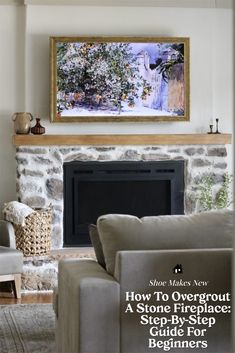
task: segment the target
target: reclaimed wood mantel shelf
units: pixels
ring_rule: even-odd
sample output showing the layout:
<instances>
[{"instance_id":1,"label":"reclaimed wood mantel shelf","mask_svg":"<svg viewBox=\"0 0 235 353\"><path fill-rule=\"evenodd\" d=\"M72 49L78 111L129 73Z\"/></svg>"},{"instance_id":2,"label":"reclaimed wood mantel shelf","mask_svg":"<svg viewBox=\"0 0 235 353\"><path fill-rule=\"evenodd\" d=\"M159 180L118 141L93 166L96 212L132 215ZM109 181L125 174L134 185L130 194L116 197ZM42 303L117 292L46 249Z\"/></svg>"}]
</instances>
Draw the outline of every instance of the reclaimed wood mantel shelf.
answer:
<instances>
[{"instance_id":1,"label":"reclaimed wood mantel shelf","mask_svg":"<svg viewBox=\"0 0 235 353\"><path fill-rule=\"evenodd\" d=\"M13 144L16 146L30 146L69 145L108 145L112 146L119 145L220 145L231 144L232 138L232 134L150 134L122 135L118 134L114 135L67 135L30 135L13 135Z\"/></svg>"}]
</instances>

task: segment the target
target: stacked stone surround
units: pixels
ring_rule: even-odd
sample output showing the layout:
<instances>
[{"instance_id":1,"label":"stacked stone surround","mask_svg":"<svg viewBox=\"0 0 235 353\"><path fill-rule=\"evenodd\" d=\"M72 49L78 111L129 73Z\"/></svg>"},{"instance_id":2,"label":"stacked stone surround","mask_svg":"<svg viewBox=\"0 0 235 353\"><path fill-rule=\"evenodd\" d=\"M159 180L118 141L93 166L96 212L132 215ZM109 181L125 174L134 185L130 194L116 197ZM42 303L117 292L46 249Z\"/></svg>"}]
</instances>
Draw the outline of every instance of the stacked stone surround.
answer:
<instances>
[{"instance_id":1,"label":"stacked stone surround","mask_svg":"<svg viewBox=\"0 0 235 353\"><path fill-rule=\"evenodd\" d=\"M17 173L17 189L18 199L32 207L46 207L51 203L53 207L52 242L52 249L57 249L47 256L42 256L28 257L24 259L22 289L26 290L51 290L57 284L57 275L58 261L64 257L89 258L95 258L92 248L86 249L62 250L63 244L63 164L72 161L98 161L102 162L109 161L148 161L171 160L185 160L185 213L190 213L198 211L199 206L197 201L198 183L202 176L208 174L212 174L214 178L214 188L217 189L223 180L223 176L227 167L227 148L223 145L172 145L170 146L112 146L106 147L84 146L80 147L76 146L44 146L40 147L30 146L25 146L17 147L16 151Z\"/></svg>"},{"instance_id":2,"label":"stacked stone surround","mask_svg":"<svg viewBox=\"0 0 235 353\"><path fill-rule=\"evenodd\" d=\"M198 183L203 175L212 174L214 179L215 189L221 184L227 167L227 150L225 145L171 145L169 146L112 146L108 147L82 146L44 146L40 147L30 146L25 146L17 147L16 151L17 173L17 192L19 201L20 201L32 207L46 207L51 203L53 208L52 243L52 249L58 249L63 247L63 164L72 161L98 161L102 162L109 161L148 161L171 160L185 160L185 213L187 214L198 211L199 206L197 201Z\"/></svg>"}]
</instances>

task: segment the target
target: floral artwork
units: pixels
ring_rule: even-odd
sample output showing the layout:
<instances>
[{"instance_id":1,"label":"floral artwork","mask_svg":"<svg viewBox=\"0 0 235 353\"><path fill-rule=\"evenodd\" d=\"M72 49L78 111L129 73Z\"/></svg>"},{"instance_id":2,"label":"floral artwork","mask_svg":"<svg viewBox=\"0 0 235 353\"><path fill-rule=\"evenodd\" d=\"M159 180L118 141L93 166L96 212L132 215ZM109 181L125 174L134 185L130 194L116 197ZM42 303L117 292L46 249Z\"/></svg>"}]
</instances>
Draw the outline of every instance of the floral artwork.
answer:
<instances>
[{"instance_id":1,"label":"floral artwork","mask_svg":"<svg viewBox=\"0 0 235 353\"><path fill-rule=\"evenodd\" d=\"M51 39L51 64L52 78L51 107L52 121L107 121L188 120L189 116L189 51L187 38L155 39L144 40L140 38L123 38L119 39L113 38L62 38L56 37Z\"/></svg>"}]
</instances>

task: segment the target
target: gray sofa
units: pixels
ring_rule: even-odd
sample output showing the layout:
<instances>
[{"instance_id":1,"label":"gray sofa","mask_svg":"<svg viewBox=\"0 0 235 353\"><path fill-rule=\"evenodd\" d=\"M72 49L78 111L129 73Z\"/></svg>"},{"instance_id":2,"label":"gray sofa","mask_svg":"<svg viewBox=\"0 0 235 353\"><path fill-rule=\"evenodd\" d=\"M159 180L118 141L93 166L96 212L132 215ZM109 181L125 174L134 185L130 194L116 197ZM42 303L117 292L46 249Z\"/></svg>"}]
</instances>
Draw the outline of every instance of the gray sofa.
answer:
<instances>
[{"instance_id":1,"label":"gray sofa","mask_svg":"<svg viewBox=\"0 0 235 353\"><path fill-rule=\"evenodd\" d=\"M151 325L140 324L140 314L126 309L128 302L136 306L139 298L131 303L131 297L137 293L141 295L151 293L151 298L147 304L156 306L156 298L154 292L164 293L169 299L166 304L161 296L157 300L157 305L174 305L177 300L171 296L173 292L193 295L203 293L217 293L227 294L227 306L231 290L231 266L233 239L233 212L227 211L214 211L186 216L165 216L138 218L133 216L123 215L105 215L100 217L97 222L97 227L91 227L90 232L95 249L98 261L69 259L59 262L58 289L55 293L56 329L57 353L134 353L162 352L168 349L160 346L153 349L149 347L149 338L153 339L150 344L157 344L161 341L169 341L163 344L172 344L170 352L180 352L179 348L174 347L172 342L177 339L179 345L185 340L197 341L200 339L194 335L174 338L168 335L162 338L149 334ZM232 353L231 342L231 322L230 313L220 315L215 315L217 324L206 331L206 338L199 341L207 340L209 345L206 349L202 347L203 343L194 343L199 345L195 352L218 353ZM170 320L171 312L156 315ZM182 350L188 352L195 351L191 347ZM194 328L202 328L197 323ZM221 302L215 300L214 305Z\"/></svg>"}]
</instances>

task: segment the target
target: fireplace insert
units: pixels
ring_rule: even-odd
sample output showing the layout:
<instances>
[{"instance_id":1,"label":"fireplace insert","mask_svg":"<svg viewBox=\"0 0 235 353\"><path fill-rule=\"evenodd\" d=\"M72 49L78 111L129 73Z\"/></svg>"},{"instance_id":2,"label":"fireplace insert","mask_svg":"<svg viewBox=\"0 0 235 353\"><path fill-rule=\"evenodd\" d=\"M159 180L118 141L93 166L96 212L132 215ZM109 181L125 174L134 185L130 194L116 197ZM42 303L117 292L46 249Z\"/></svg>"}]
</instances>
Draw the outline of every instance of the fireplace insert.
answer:
<instances>
[{"instance_id":1,"label":"fireplace insert","mask_svg":"<svg viewBox=\"0 0 235 353\"><path fill-rule=\"evenodd\" d=\"M157 215L184 214L184 161L180 160L172 160L167 161L142 162L69 162L64 164L64 247L81 246L91 246L88 231L88 227L91 222L95 224L98 217L104 214L110 213L131 214L139 217Z\"/></svg>"}]
</instances>

